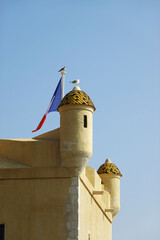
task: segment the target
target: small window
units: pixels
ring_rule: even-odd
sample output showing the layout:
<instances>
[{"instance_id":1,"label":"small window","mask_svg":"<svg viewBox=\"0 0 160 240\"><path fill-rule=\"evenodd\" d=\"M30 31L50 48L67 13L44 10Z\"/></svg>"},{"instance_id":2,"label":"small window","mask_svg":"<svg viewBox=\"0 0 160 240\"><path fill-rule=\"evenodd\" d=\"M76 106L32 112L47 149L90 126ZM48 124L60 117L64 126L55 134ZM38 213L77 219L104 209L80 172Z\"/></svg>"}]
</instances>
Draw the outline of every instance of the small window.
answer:
<instances>
[{"instance_id":1,"label":"small window","mask_svg":"<svg viewBox=\"0 0 160 240\"><path fill-rule=\"evenodd\" d=\"M0 224L0 240L4 240L5 238L5 225L4 224Z\"/></svg>"},{"instance_id":2,"label":"small window","mask_svg":"<svg viewBox=\"0 0 160 240\"><path fill-rule=\"evenodd\" d=\"M84 128L87 128L87 115L84 115Z\"/></svg>"}]
</instances>

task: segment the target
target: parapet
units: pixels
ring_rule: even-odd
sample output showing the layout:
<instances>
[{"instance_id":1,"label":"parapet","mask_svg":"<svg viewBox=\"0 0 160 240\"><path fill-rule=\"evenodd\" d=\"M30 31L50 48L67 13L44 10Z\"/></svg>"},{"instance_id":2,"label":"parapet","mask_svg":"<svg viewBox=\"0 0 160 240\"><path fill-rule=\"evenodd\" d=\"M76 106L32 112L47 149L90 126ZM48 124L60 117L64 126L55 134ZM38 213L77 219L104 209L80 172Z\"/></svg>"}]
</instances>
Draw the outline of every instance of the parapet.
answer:
<instances>
[{"instance_id":1,"label":"parapet","mask_svg":"<svg viewBox=\"0 0 160 240\"><path fill-rule=\"evenodd\" d=\"M3 160L3 168L9 168L9 167L22 168L26 166L31 167L51 167L60 166L59 139L59 129L44 134L36 137L37 138L31 139L12 139L0 140L0 166L2 169L2 158ZM5 162L4 159L8 159Z\"/></svg>"}]
</instances>

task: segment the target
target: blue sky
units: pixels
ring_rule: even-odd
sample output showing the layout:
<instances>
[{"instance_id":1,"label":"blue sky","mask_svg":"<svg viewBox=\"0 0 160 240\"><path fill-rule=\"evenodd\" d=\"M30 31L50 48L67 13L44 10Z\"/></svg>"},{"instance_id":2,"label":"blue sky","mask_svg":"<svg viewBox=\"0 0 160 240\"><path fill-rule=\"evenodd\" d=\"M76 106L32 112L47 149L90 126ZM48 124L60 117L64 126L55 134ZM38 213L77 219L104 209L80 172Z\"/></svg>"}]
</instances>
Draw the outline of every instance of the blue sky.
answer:
<instances>
[{"instance_id":1,"label":"blue sky","mask_svg":"<svg viewBox=\"0 0 160 240\"><path fill-rule=\"evenodd\" d=\"M160 2L155 0L114 1L94 0L90 1L62 0L47 1L37 0L20 1L0 0L0 101L1 113L0 138L30 138L59 127L59 113L50 113L42 129L36 134L32 134L32 130L36 128L47 108L60 76L57 70L63 66L67 66L65 93L73 89L69 81L80 78L80 86L92 99L97 109L94 114L93 145L93 155L88 164L97 169L104 162L106 158L110 158L119 168L123 175L121 182L121 209L113 224L113 240L141 240L160 239L160 223L159 219L160 207L160 177L159 173L160 163L160 76Z\"/></svg>"}]
</instances>

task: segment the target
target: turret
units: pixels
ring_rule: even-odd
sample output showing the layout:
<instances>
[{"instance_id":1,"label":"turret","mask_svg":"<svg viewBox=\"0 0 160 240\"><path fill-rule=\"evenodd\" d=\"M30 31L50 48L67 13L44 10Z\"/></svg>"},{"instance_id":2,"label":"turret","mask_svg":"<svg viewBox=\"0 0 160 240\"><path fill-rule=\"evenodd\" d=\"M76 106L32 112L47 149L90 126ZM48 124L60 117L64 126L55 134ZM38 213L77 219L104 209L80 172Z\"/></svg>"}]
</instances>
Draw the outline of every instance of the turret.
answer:
<instances>
[{"instance_id":1,"label":"turret","mask_svg":"<svg viewBox=\"0 0 160 240\"><path fill-rule=\"evenodd\" d=\"M93 103L89 97L85 92L81 91L79 87L77 86L63 98L58 108L60 115L60 153L62 164L62 166L69 168L75 172L76 172L76 175L79 175L91 157L92 155L92 133L93 129L92 118L95 108Z\"/></svg>"},{"instance_id":2,"label":"turret","mask_svg":"<svg viewBox=\"0 0 160 240\"><path fill-rule=\"evenodd\" d=\"M122 175L116 165L112 163L110 159L107 159L104 164L101 165L97 172L102 180L102 181L104 185L104 189L109 192L110 196L110 209L114 218L116 216L120 209L120 179L122 176Z\"/></svg>"}]
</instances>

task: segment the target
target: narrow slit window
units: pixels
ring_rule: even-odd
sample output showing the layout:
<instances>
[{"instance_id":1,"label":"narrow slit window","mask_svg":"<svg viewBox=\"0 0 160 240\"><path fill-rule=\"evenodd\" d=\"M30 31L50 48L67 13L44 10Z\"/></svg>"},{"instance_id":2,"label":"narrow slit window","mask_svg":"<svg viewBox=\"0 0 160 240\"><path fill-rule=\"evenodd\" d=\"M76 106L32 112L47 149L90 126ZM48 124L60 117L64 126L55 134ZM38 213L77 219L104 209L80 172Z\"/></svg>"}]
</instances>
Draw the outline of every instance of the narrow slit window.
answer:
<instances>
[{"instance_id":1,"label":"narrow slit window","mask_svg":"<svg viewBox=\"0 0 160 240\"><path fill-rule=\"evenodd\" d=\"M0 240L5 240L5 224L0 224Z\"/></svg>"},{"instance_id":2,"label":"narrow slit window","mask_svg":"<svg viewBox=\"0 0 160 240\"><path fill-rule=\"evenodd\" d=\"M87 128L87 115L84 115L84 128Z\"/></svg>"}]
</instances>

